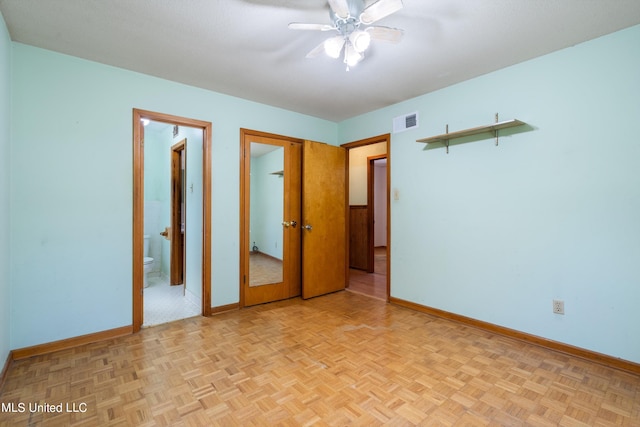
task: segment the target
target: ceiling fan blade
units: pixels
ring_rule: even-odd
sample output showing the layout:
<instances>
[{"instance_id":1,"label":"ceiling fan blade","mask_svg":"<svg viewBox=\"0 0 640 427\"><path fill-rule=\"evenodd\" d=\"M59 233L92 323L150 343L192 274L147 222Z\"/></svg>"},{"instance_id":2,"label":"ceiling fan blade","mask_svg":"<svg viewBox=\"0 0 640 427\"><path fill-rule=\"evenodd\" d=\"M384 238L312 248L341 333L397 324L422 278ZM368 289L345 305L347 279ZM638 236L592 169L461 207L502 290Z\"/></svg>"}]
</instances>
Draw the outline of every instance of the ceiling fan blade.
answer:
<instances>
[{"instance_id":1,"label":"ceiling fan blade","mask_svg":"<svg viewBox=\"0 0 640 427\"><path fill-rule=\"evenodd\" d=\"M326 24L318 24L298 23L294 22L289 24L287 28L294 30L308 30L329 31L335 29L333 26Z\"/></svg>"},{"instance_id":2,"label":"ceiling fan blade","mask_svg":"<svg viewBox=\"0 0 640 427\"><path fill-rule=\"evenodd\" d=\"M314 58L324 53L333 58L338 58L345 44L345 39L341 36L335 36L327 39L318 45L307 54L305 58Z\"/></svg>"},{"instance_id":3,"label":"ceiling fan blade","mask_svg":"<svg viewBox=\"0 0 640 427\"><path fill-rule=\"evenodd\" d=\"M402 0L379 0L372 4L365 9L360 16L360 20L364 25L369 25L394 13L403 8Z\"/></svg>"},{"instance_id":4,"label":"ceiling fan blade","mask_svg":"<svg viewBox=\"0 0 640 427\"><path fill-rule=\"evenodd\" d=\"M306 56L306 58L314 58L318 56L324 52L325 50L324 46L324 42L322 42L308 53Z\"/></svg>"},{"instance_id":5,"label":"ceiling fan blade","mask_svg":"<svg viewBox=\"0 0 640 427\"><path fill-rule=\"evenodd\" d=\"M372 26L374 27L369 27L364 31L368 32L372 40L380 41L390 43L399 43L403 36L404 31L400 29L380 26Z\"/></svg>"},{"instance_id":6,"label":"ceiling fan blade","mask_svg":"<svg viewBox=\"0 0 640 427\"><path fill-rule=\"evenodd\" d=\"M347 0L328 0L330 7L335 14L340 18L344 19L349 16L349 5Z\"/></svg>"}]
</instances>

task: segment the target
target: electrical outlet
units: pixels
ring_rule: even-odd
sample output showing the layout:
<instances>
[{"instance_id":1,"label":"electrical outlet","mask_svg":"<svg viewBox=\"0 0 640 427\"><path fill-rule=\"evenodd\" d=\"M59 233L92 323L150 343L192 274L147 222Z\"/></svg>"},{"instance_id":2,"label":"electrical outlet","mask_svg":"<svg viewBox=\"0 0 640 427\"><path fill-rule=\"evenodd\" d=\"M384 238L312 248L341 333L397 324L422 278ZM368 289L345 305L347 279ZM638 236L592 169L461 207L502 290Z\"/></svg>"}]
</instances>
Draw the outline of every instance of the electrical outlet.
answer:
<instances>
[{"instance_id":1,"label":"electrical outlet","mask_svg":"<svg viewBox=\"0 0 640 427\"><path fill-rule=\"evenodd\" d=\"M564 307L564 301L562 300L553 300L553 313L557 314L561 314L563 315L565 314Z\"/></svg>"}]
</instances>

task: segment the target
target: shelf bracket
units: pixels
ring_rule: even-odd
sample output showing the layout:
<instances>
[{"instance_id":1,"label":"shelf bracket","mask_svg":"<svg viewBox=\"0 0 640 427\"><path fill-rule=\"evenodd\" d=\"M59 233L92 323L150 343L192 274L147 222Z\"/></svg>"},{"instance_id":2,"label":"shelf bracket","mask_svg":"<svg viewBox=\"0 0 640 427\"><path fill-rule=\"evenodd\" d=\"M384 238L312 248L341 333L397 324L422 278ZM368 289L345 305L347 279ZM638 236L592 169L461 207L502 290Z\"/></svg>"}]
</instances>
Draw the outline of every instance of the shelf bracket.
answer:
<instances>
[{"instance_id":1,"label":"shelf bracket","mask_svg":"<svg viewBox=\"0 0 640 427\"><path fill-rule=\"evenodd\" d=\"M449 139L444 139L444 144L446 148L446 154L449 154ZM446 125L446 129L445 134L448 134L449 132L449 127L447 123Z\"/></svg>"},{"instance_id":2,"label":"shelf bracket","mask_svg":"<svg viewBox=\"0 0 640 427\"><path fill-rule=\"evenodd\" d=\"M498 146L498 136L499 130L497 129L494 130L495 136L495 146ZM499 117L498 113L495 113L495 122L496 124L499 123Z\"/></svg>"}]
</instances>

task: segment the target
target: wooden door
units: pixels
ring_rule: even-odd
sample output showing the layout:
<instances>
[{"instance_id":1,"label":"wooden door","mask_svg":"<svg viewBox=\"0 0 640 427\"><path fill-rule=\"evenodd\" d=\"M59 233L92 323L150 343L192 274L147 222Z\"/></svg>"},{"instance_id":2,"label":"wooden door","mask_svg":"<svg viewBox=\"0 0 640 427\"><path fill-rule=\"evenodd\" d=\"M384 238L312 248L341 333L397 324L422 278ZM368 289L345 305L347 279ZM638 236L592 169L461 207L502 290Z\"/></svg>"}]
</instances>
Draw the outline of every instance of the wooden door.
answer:
<instances>
[{"instance_id":1,"label":"wooden door","mask_svg":"<svg viewBox=\"0 0 640 427\"><path fill-rule=\"evenodd\" d=\"M242 190L241 263L241 306L249 306L299 296L301 288L300 263L300 220L300 208L301 144L284 137L256 132L243 130L242 135L242 161L241 186Z\"/></svg>"},{"instance_id":2,"label":"wooden door","mask_svg":"<svg viewBox=\"0 0 640 427\"><path fill-rule=\"evenodd\" d=\"M184 284L185 248L185 221L186 215L184 183L186 168L186 138L171 147L171 153L171 226L170 249L170 285L180 285Z\"/></svg>"},{"instance_id":3,"label":"wooden door","mask_svg":"<svg viewBox=\"0 0 640 427\"><path fill-rule=\"evenodd\" d=\"M344 148L308 141L304 141L303 153L302 212L303 219L302 260L302 295L305 299L345 289L347 281L347 246L348 242L347 225L347 152Z\"/></svg>"}]
</instances>

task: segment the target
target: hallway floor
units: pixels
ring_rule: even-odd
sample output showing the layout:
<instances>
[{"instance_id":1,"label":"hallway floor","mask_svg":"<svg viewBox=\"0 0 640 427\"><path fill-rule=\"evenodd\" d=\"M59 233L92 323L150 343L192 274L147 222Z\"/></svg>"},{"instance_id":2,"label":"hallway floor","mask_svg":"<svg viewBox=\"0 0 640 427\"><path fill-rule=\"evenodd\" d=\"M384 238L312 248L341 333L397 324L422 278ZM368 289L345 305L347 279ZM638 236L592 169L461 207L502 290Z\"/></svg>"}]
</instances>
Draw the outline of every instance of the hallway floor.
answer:
<instances>
[{"instance_id":1,"label":"hallway floor","mask_svg":"<svg viewBox=\"0 0 640 427\"><path fill-rule=\"evenodd\" d=\"M349 283L347 290L387 301L387 266L386 247L376 247L374 251L374 273L369 273L365 271L351 268L349 270Z\"/></svg>"},{"instance_id":2,"label":"hallway floor","mask_svg":"<svg viewBox=\"0 0 640 427\"><path fill-rule=\"evenodd\" d=\"M640 376L505 337L350 292L340 292L303 301L299 298L223 313L209 318L195 317L141 330L135 334L13 362L0 396L2 404L43 403L82 406L85 412L0 412L0 426L26 425L67 426L125 425L132 426L198 426L297 425L342 426L347 425L534 426L640 426Z\"/></svg>"}]
</instances>

